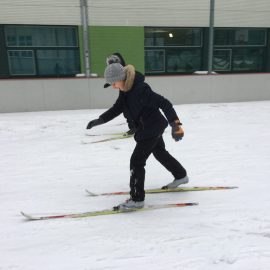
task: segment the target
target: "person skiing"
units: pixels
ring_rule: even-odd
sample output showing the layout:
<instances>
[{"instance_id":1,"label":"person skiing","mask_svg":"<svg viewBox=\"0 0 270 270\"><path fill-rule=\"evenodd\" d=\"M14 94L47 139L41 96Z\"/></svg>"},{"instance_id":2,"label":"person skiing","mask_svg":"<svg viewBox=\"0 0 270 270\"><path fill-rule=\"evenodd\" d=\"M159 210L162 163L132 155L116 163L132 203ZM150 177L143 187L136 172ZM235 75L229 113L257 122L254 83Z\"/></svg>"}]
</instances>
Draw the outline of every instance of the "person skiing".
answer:
<instances>
[{"instance_id":1,"label":"person skiing","mask_svg":"<svg viewBox=\"0 0 270 270\"><path fill-rule=\"evenodd\" d=\"M104 73L105 80L115 89L119 89L119 95L113 106L98 117L87 124L87 129L106 123L123 113L130 127L136 131L134 137L136 145L130 159L130 198L116 207L120 209L140 208L144 207L145 193L144 187L145 179L145 168L146 162L151 153L168 171L172 173L174 180L162 188L174 188L189 181L186 170L166 149L162 134L167 127L169 122L172 129L171 134L174 140L178 141L182 139L184 135L184 131L181 123L170 101L153 91L145 81L145 76L135 70L134 66L128 65L124 67L119 63L112 63L107 66ZM164 115L160 112L160 108L163 111Z\"/></svg>"}]
</instances>

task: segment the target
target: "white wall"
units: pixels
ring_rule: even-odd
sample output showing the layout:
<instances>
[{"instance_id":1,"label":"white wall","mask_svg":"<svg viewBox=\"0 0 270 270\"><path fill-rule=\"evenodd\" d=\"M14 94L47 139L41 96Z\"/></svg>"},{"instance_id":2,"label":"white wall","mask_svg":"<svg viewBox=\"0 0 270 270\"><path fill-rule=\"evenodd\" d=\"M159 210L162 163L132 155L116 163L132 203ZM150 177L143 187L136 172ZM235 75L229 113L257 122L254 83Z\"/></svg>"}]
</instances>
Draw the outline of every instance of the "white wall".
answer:
<instances>
[{"instance_id":1,"label":"white wall","mask_svg":"<svg viewBox=\"0 0 270 270\"><path fill-rule=\"evenodd\" d=\"M10 0L0 0L0 24L30 24L61 25L81 25L80 12L80 0L63 0L59 1L51 0Z\"/></svg>"},{"instance_id":2,"label":"white wall","mask_svg":"<svg viewBox=\"0 0 270 270\"><path fill-rule=\"evenodd\" d=\"M257 1L251 0L216 0L215 10L215 26L218 27L252 27L270 27L270 0L255 0Z\"/></svg>"},{"instance_id":3,"label":"white wall","mask_svg":"<svg viewBox=\"0 0 270 270\"><path fill-rule=\"evenodd\" d=\"M108 108L113 104L117 97L118 91L111 88L103 89L104 78L74 78L72 79L16 79L0 80L0 112L15 112L32 111L55 110L78 109L103 108ZM174 104L195 103L229 102L248 101L270 100L270 73L264 74L223 75L200 75L147 77L146 80L155 91L165 96Z\"/></svg>"},{"instance_id":4,"label":"white wall","mask_svg":"<svg viewBox=\"0 0 270 270\"><path fill-rule=\"evenodd\" d=\"M160 0L88 0L89 12L89 25L116 26L172 26L183 27L187 26L192 27L207 27L209 24L209 12L210 0L170 0L168 1ZM63 0L59 1L51 0L0 0L0 24L35 24L58 25L81 25L80 12L80 0ZM270 0L216 0L216 10L215 23L216 27L270 27Z\"/></svg>"},{"instance_id":5,"label":"white wall","mask_svg":"<svg viewBox=\"0 0 270 270\"><path fill-rule=\"evenodd\" d=\"M209 16L210 0L171 0L167 1L161 0L138 0L134 1L130 0L122 1L124 0L91 0L89 3L89 13L90 25L142 26L175 26L182 27L186 26L193 27L208 27L209 23ZM215 18L215 27L270 27L270 0L215 0L216 13Z\"/></svg>"}]
</instances>

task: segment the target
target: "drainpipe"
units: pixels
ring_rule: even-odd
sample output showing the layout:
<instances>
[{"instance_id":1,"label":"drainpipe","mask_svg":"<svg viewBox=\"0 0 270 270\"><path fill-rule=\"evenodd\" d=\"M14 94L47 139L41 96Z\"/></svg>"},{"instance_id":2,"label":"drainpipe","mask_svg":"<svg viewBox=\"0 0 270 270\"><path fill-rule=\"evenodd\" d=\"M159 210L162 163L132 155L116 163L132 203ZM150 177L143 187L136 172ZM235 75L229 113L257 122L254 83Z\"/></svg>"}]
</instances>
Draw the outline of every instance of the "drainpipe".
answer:
<instances>
[{"instance_id":1,"label":"drainpipe","mask_svg":"<svg viewBox=\"0 0 270 270\"><path fill-rule=\"evenodd\" d=\"M214 43L214 18L215 4L215 0L210 0L210 9L209 26L209 43L208 60L208 74L212 74L213 70L213 61Z\"/></svg>"},{"instance_id":2,"label":"drainpipe","mask_svg":"<svg viewBox=\"0 0 270 270\"><path fill-rule=\"evenodd\" d=\"M90 77L90 73L89 54L89 40L88 21L88 7L87 0L80 0L81 14L81 21L83 32L83 51L84 59L85 75L86 77Z\"/></svg>"}]
</instances>

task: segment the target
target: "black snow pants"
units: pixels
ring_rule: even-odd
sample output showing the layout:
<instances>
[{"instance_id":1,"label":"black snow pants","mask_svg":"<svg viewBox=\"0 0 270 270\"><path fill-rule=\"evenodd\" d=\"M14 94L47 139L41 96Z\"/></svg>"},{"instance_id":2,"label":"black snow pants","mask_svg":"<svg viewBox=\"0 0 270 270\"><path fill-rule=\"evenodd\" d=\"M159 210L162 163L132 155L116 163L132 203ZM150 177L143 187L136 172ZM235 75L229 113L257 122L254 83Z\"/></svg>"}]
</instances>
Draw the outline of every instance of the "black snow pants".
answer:
<instances>
[{"instance_id":1,"label":"black snow pants","mask_svg":"<svg viewBox=\"0 0 270 270\"><path fill-rule=\"evenodd\" d=\"M146 161L152 152L157 160L170 172L171 172L175 179L181 179L187 175L186 171L180 163L172 156L169 153L165 148L165 144L162 135L146 140L137 142L137 143L130 160L130 194L131 198L135 201L143 201L145 197L144 185L145 179L145 169Z\"/></svg>"}]
</instances>

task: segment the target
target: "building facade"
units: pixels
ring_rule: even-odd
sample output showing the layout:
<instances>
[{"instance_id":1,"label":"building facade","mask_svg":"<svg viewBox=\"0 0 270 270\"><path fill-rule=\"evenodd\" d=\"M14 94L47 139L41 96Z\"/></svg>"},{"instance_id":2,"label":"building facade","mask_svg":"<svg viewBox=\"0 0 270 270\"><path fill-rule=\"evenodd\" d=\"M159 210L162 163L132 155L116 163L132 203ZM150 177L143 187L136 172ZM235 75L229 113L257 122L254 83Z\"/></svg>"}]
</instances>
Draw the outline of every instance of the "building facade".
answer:
<instances>
[{"instance_id":1,"label":"building facade","mask_svg":"<svg viewBox=\"0 0 270 270\"><path fill-rule=\"evenodd\" d=\"M114 52L120 52L128 63L134 64L138 70L148 75L191 74L200 70L207 70L208 63L209 33L209 0L171 0L167 1L153 0L144 1L116 0L88 0L88 18L89 56L90 72L103 76L106 56ZM85 64L81 6L81 0L44 1L40 0L1 0L0 5L0 78L63 77L71 77L85 72ZM270 0L215 0L215 20L213 60L213 70L219 73L243 73L270 72Z\"/></svg>"}]
</instances>

